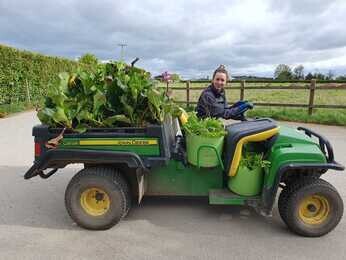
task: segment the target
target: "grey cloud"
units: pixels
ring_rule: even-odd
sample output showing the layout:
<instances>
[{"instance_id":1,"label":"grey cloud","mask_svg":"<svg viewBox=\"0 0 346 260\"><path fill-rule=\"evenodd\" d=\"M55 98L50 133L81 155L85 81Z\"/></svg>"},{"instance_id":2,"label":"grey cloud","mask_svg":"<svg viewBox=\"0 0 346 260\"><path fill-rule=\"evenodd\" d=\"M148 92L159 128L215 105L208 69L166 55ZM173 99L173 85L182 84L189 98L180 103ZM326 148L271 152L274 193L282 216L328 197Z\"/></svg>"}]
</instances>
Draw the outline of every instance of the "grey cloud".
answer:
<instances>
[{"instance_id":1,"label":"grey cloud","mask_svg":"<svg viewBox=\"0 0 346 260\"><path fill-rule=\"evenodd\" d=\"M339 50L346 46L346 36L344 32L346 5L343 1L297 1L281 1L265 0L258 2L256 8L253 1L182 1L168 2L128 0L125 5L123 1L84 1L70 0L55 2L34 0L26 2L1 0L0 5L0 43L4 43L17 47L49 54L74 58L88 52L93 53L103 60L118 59L120 51L117 43L124 42L128 45L125 50L127 62L138 56L142 59L138 63L155 74L165 70L174 71L186 76L210 75L215 66L226 63L234 72L240 71L260 74L269 73L259 65L273 67L281 62L289 64L319 62L341 55ZM337 71L345 70L346 62L338 67Z\"/></svg>"}]
</instances>

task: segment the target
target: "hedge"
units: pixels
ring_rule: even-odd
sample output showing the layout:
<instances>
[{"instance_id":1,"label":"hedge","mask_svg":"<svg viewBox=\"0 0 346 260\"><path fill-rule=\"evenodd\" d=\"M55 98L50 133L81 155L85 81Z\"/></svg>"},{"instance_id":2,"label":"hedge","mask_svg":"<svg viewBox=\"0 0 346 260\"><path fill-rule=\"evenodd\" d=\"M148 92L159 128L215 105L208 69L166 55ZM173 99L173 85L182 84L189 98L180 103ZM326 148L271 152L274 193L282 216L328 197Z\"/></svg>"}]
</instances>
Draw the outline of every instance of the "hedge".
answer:
<instances>
[{"instance_id":1,"label":"hedge","mask_svg":"<svg viewBox=\"0 0 346 260\"><path fill-rule=\"evenodd\" d=\"M27 51L19 50L8 46L0 45L0 104L8 104L28 101L28 93L30 98L31 102L36 103L43 97L46 95L47 88L53 81L57 80L58 74L64 71L71 72L77 68L78 63L74 61L58 57L51 57Z\"/></svg>"}]
</instances>

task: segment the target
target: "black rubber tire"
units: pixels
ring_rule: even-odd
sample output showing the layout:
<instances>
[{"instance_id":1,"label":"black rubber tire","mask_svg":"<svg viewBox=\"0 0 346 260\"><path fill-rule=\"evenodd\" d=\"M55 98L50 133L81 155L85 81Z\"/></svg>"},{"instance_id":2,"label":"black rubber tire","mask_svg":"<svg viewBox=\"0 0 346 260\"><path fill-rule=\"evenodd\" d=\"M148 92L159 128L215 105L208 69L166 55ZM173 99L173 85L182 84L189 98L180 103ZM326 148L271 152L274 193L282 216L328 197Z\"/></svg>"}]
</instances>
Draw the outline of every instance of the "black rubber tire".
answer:
<instances>
[{"instance_id":1,"label":"black rubber tire","mask_svg":"<svg viewBox=\"0 0 346 260\"><path fill-rule=\"evenodd\" d=\"M286 224L285 214L283 213L286 209L284 208L286 207L289 196L292 192L292 191L298 187L307 183L314 182L319 179L321 175L317 174L312 174L308 176L301 176L297 177L290 182L286 182L286 186L281 192L278 201L278 207L279 213L284 223Z\"/></svg>"},{"instance_id":2,"label":"black rubber tire","mask_svg":"<svg viewBox=\"0 0 346 260\"><path fill-rule=\"evenodd\" d=\"M322 174L323 173L318 173L316 172L312 173L308 173L290 172L292 173L287 176L286 175L283 181L285 184L286 185L290 185L296 182L300 182L304 180L311 179L315 180L320 178Z\"/></svg>"},{"instance_id":3,"label":"black rubber tire","mask_svg":"<svg viewBox=\"0 0 346 260\"><path fill-rule=\"evenodd\" d=\"M110 228L116 224L126 215L130 208L131 204L131 196L129 186L119 171L113 168L103 167L89 167L91 168L86 168L77 173L71 180L66 189L65 196L65 205L68 212L72 219L81 227L92 230L104 230ZM80 201L81 195L87 188L99 188L105 191L110 199L110 206L107 212L100 216L93 216L87 213L83 208Z\"/></svg>"},{"instance_id":4,"label":"black rubber tire","mask_svg":"<svg viewBox=\"0 0 346 260\"><path fill-rule=\"evenodd\" d=\"M284 189L279 199L279 212L283 220L291 231L302 236L311 237L317 237L322 236L333 230L337 225L341 219L343 214L343 202L337 190L329 183L321 179L302 179L301 181L293 183ZM328 202L330 208L328 216L324 222L318 225L314 224L315 225L304 223L300 218L298 212L300 203L305 197L315 195L323 196Z\"/></svg>"},{"instance_id":5,"label":"black rubber tire","mask_svg":"<svg viewBox=\"0 0 346 260\"><path fill-rule=\"evenodd\" d=\"M290 193L288 187L285 187L281 192L278 201L278 210L282 220L286 225L285 213L284 215L286 204L287 206L287 200L289 196Z\"/></svg>"}]
</instances>

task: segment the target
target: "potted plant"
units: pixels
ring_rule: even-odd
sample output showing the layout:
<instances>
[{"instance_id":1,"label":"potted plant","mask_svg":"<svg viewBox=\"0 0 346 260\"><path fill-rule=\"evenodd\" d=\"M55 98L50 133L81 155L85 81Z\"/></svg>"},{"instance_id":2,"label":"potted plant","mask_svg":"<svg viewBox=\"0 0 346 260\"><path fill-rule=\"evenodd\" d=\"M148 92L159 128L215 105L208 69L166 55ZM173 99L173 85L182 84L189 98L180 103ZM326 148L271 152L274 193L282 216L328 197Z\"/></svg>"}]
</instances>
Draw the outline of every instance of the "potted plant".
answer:
<instances>
[{"instance_id":1,"label":"potted plant","mask_svg":"<svg viewBox=\"0 0 346 260\"><path fill-rule=\"evenodd\" d=\"M270 162L263 159L263 153L245 152L240 161L237 173L235 176L229 178L228 185L229 189L234 192L240 195L247 196L255 196L260 194L264 176L264 169L270 167Z\"/></svg>"},{"instance_id":2,"label":"potted plant","mask_svg":"<svg viewBox=\"0 0 346 260\"><path fill-rule=\"evenodd\" d=\"M202 119L197 117L195 113L190 113L187 122L183 126L186 136L187 156L190 163L197 166L206 167L213 167L217 166L221 163L222 166L221 157L224 140L226 133L224 126L221 121L213 118L208 118Z\"/></svg>"}]
</instances>

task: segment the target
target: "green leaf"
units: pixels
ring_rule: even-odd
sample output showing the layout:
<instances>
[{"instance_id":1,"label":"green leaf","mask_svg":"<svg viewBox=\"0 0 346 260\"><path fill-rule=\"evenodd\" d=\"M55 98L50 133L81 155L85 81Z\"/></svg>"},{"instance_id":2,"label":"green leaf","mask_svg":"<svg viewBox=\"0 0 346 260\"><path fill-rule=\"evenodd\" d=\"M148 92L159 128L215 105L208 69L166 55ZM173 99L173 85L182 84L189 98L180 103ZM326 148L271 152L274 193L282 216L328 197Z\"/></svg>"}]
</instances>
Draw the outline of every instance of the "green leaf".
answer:
<instances>
[{"instance_id":1,"label":"green leaf","mask_svg":"<svg viewBox=\"0 0 346 260\"><path fill-rule=\"evenodd\" d=\"M53 116L55 112L53 109L47 108L45 108L43 109L39 111L38 111L37 115L40 121L45 124L50 125L51 125L53 120L52 119Z\"/></svg>"},{"instance_id":2,"label":"green leaf","mask_svg":"<svg viewBox=\"0 0 346 260\"><path fill-rule=\"evenodd\" d=\"M121 98L120 99L123 106L123 107L125 114L127 114L131 119L133 116L134 110L132 106L128 103L127 104L127 100L126 96L121 96Z\"/></svg>"},{"instance_id":3,"label":"green leaf","mask_svg":"<svg viewBox=\"0 0 346 260\"><path fill-rule=\"evenodd\" d=\"M75 131L79 133L83 133L87 130L88 126L87 124L78 124L74 129Z\"/></svg>"},{"instance_id":4,"label":"green leaf","mask_svg":"<svg viewBox=\"0 0 346 260\"><path fill-rule=\"evenodd\" d=\"M98 90L94 96L93 103L93 109L94 113L98 113L98 112L100 108L100 107L105 106L107 101L106 98L105 94L99 91Z\"/></svg>"},{"instance_id":5,"label":"green leaf","mask_svg":"<svg viewBox=\"0 0 346 260\"><path fill-rule=\"evenodd\" d=\"M63 108L59 107L57 107L55 112L52 116L53 120L57 123L59 123L69 128L71 128L71 123L69 119L67 117L65 113Z\"/></svg>"},{"instance_id":6,"label":"green leaf","mask_svg":"<svg viewBox=\"0 0 346 260\"><path fill-rule=\"evenodd\" d=\"M59 82L59 87L61 91L65 91L68 87L68 81L70 77L70 75L66 72L61 73L59 74L60 84Z\"/></svg>"},{"instance_id":7,"label":"green leaf","mask_svg":"<svg viewBox=\"0 0 346 260\"><path fill-rule=\"evenodd\" d=\"M91 113L85 110L81 110L79 114L77 114L76 118L77 118L79 122L84 121L91 121L93 116L92 115Z\"/></svg>"},{"instance_id":8,"label":"green leaf","mask_svg":"<svg viewBox=\"0 0 346 260\"><path fill-rule=\"evenodd\" d=\"M113 116L106 118L103 122L106 126L110 127L115 126L113 125L117 122L120 122L125 123L130 125L131 124L131 120L124 115L116 115L114 116Z\"/></svg>"},{"instance_id":9,"label":"green leaf","mask_svg":"<svg viewBox=\"0 0 346 260\"><path fill-rule=\"evenodd\" d=\"M124 84L122 82L118 77L116 80L116 82L118 87L119 87L124 91L128 90L127 89L127 86Z\"/></svg>"}]
</instances>

